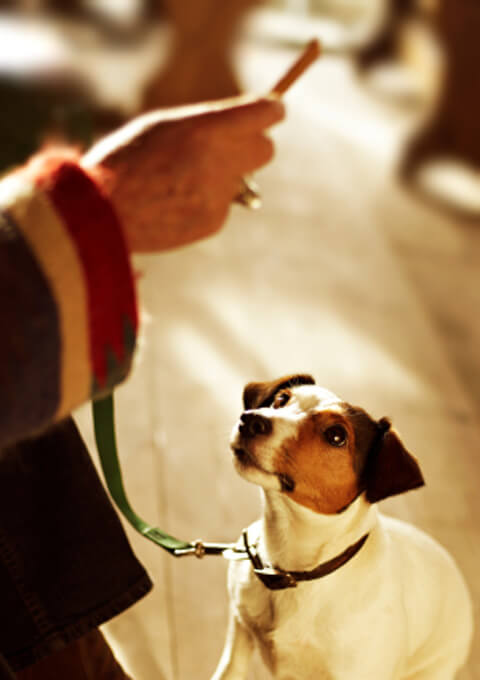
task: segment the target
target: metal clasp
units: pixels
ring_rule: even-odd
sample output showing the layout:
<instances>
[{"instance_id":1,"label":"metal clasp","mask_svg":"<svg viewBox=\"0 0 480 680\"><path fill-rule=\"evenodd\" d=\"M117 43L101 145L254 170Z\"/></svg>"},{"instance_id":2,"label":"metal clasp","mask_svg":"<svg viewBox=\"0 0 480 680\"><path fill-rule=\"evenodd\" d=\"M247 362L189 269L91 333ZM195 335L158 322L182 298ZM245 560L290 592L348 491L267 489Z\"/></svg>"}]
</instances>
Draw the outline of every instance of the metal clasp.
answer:
<instances>
[{"instance_id":1,"label":"metal clasp","mask_svg":"<svg viewBox=\"0 0 480 680\"><path fill-rule=\"evenodd\" d=\"M188 547L174 550L173 554L177 557L194 556L200 559L207 555L221 555L226 551L235 550L235 543L211 543L205 542L201 539L197 539L191 543Z\"/></svg>"}]
</instances>

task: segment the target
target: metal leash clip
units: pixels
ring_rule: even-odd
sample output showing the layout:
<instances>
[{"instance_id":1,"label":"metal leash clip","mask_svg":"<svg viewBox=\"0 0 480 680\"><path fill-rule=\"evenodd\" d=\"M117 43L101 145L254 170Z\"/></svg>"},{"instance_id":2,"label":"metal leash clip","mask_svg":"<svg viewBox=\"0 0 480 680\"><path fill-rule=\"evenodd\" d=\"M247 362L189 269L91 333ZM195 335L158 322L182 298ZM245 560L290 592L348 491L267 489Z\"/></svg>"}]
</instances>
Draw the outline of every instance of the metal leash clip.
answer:
<instances>
[{"instance_id":1,"label":"metal leash clip","mask_svg":"<svg viewBox=\"0 0 480 680\"><path fill-rule=\"evenodd\" d=\"M207 555L220 555L227 551L235 549L235 544L231 543L212 543L204 542L199 539L190 544L190 547L175 549L173 553L175 557L195 556L200 559Z\"/></svg>"}]
</instances>

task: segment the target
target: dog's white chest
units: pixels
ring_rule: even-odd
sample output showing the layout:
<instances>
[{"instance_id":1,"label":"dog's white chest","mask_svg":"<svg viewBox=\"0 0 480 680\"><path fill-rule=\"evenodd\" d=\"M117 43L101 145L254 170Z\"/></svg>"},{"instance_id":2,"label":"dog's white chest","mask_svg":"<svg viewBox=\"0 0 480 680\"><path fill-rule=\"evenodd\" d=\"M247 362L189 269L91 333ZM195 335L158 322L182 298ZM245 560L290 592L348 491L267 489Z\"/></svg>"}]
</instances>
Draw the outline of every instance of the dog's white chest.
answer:
<instances>
[{"instance_id":1,"label":"dog's white chest","mask_svg":"<svg viewBox=\"0 0 480 680\"><path fill-rule=\"evenodd\" d=\"M240 615L245 625L254 633L266 664L278 679L327 680L348 676L349 668L357 666L358 661L353 658L352 654L364 655L368 644L369 612L363 607L360 615L358 609L352 608L352 601L356 599L354 582L344 584L346 590L343 596L339 595L338 576L332 575L320 581L301 583L295 588L279 591L268 591L251 572L248 581L241 589L241 597L237 600ZM366 635L361 645L347 645L347 641ZM371 626L375 623L373 615Z\"/></svg>"},{"instance_id":2,"label":"dog's white chest","mask_svg":"<svg viewBox=\"0 0 480 680\"><path fill-rule=\"evenodd\" d=\"M322 608L316 603L315 584L300 584L296 589L274 594L273 599L277 603L273 607L275 615L275 629L269 635L271 642L273 668L277 671L279 678L286 677L318 678L322 680L329 680L333 678L330 667L330 661L335 643L335 636L330 625L326 625L327 621L332 622L332 607L327 601Z\"/></svg>"}]
</instances>

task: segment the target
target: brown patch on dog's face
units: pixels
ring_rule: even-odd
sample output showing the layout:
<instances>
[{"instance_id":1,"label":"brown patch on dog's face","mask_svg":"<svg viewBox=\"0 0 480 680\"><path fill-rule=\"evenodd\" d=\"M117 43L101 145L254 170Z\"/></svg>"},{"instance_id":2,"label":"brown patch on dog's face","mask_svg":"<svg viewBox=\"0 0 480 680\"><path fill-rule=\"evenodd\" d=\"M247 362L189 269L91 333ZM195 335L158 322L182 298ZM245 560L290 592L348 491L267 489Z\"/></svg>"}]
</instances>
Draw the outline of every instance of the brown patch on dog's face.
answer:
<instances>
[{"instance_id":1,"label":"brown patch on dog's face","mask_svg":"<svg viewBox=\"0 0 480 680\"><path fill-rule=\"evenodd\" d=\"M294 490L284 492L295 501L319 513L334 514L339 512L350 504L360 493L359 477L357 471L355 431L350 421L342 413L341 405L337 409L330 409L310 415L300 424L297 437L285 441L278 453L274 465L278 474L294 481Z\"/></svg>"}]
</instances>

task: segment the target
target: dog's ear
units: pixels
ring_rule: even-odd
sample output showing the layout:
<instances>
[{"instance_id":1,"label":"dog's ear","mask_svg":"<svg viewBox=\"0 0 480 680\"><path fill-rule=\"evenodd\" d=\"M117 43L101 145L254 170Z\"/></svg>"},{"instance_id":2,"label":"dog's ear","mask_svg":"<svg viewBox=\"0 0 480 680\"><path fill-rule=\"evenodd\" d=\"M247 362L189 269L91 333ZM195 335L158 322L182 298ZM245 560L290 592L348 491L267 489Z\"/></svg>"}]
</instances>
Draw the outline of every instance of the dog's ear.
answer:
<instances>
[{"instance_id":1,"label":"dog's ear","mask_svg":"<svg viewBox=\"0 0 480 680\"><path fill-rule=\"evenodd\" d=\"M311 384L315 384L313 377L306 374L299 374L282 377L277 380L268 382L253 382L246 385L243 392L243 403L245 410L250 410L263 407L270 406L276 394L279 390L300 385Z\"/></svg>"},{"instance_id":2,"label":"dog's ear","mask_svg":"<svg viewBox=\"0 0 480 680\"><path fill-rule=\"evenodd\" d=\"M379 423L379 436L367 458L364 474L364 482L366 490L366 498L371 504L391 496L399 494L424 485L424 479L417 461L405 448L396 432L390 429L390 422L386 419L382 419Z\"/></svg>"}]
</instances>

